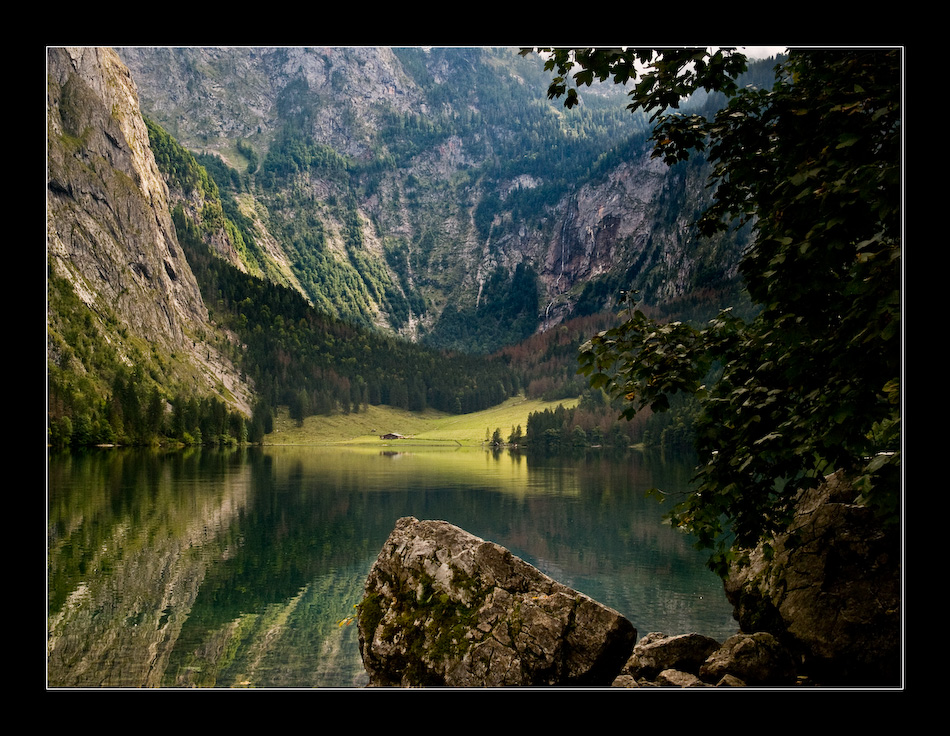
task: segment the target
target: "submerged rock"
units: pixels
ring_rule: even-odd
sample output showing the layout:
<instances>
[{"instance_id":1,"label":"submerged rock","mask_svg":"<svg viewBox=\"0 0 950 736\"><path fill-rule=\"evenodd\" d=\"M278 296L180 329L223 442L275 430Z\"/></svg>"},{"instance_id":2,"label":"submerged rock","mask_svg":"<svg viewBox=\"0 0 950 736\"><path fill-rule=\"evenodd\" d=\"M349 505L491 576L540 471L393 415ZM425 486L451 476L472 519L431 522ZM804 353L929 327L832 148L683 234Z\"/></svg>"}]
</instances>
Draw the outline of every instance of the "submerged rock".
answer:
<instances>
[{"instance_id":1,"label":"submerged rock","mask_svg":"<svg viewBox=\"0 0 950 736\"><path fill-rule=\"evenodd\" d=\"M631 653L638 632L621 614L554 580L500 546L474 536L444 521L421 521L408 516L399 520L369 573L358 617L360 650L372 686L443 686L610 685Z\"/></svg>"}]
</instances>

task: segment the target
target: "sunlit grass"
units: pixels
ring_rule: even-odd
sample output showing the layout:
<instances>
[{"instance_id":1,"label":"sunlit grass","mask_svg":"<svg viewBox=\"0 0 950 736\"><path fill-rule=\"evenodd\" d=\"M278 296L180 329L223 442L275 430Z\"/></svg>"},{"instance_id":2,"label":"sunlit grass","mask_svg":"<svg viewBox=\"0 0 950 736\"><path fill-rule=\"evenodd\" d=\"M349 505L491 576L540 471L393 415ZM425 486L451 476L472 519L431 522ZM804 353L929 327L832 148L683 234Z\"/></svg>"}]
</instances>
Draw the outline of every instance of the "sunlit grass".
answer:
<instances>
[{"instance_id":1,"label":"sunlit grass","mask_svg":"<svg viewBox=\"0 0 950 736\"><path fill-rule=\"evenodd\" d=\"M521 426L522 430L526 429L528 414L563 405L567 408L576 406L578 399L547 401L515 397L495 407L470 414L454 415L432 410L412 412L387 406L369 406L360 412L308 417L301 426L289 417L286 408L281 408L275 419L275 431L265 438L265 444L381 444L380 436L389 433L401 434L406 439L389 441L394 443L441 444L456 446L478 445L489 439L496 428L501 430L502 439L507 439L513 427Z\"/></svg>"}]
</instances>

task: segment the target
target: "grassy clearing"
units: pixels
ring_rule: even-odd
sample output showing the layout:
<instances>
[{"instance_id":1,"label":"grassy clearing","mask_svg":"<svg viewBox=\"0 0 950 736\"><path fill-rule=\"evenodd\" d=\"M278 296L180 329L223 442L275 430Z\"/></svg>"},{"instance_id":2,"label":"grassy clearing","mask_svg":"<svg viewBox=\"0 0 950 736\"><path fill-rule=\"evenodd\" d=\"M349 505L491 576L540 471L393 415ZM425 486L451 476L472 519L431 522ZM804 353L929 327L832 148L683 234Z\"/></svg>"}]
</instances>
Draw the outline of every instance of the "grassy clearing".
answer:
<instances>
[{"instance_id":1,"label":"grassy clearing","mask_svg":"<svg viewBox=\"0 0 950 736\"><path fill-rule=\"evenodd\" d=\"M286 409L280 409L275 420L275 431L265 438L265 444L274 445L309 444L380 444L380 435L390 433L400 434L407 438L395 442L435 445L467 446L480 445L496 428L500 428L503 438L507 438L512 428L519 425L525 430L529 414L562 404L569 408L577 405L577 398L550 402L516 397L488 410L461 415L453 415L435 411L411 412L386 406L370 406L358 413L308 417L301 426L289 418Z\"/></svg>"}]
</instances>

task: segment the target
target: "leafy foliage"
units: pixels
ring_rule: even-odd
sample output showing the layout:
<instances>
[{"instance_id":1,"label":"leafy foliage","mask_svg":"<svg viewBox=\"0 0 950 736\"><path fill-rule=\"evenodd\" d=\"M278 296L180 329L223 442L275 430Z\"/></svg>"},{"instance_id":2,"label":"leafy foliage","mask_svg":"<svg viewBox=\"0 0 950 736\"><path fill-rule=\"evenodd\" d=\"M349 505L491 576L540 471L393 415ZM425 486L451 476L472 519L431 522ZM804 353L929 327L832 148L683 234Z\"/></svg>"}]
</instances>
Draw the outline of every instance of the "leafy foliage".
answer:
<instances>
[{"instance_id":1,"label":"leafy foliage","mask_svg":"<svg viewBox=\"0 0 950 736\"><path fill-rule=\"evenodd\" d=\"M673 523L693 531L701 544L714 550L710 563L722 573L734 543L745 546L767 537L787 523L795 493L835 469L844 469L885 523L897 519L900 454L900 52L890 50L794 51L777 66L773 87L739 89L734 80L745 68L744 55L728 50L552 50L546 67L557 72L548 94L577 104L569 74L579 86L606 79L631 83L631 108L652 112L654 155L673 165L702 150L713 163L714 201L699 221L707 235L745 223L754 227L754 238L740 269L760 313L748 322L726 310L702 329L678 322L663 324L646 316L628 294L629 313L622 325L596 335L580 351L581 370L591 383L627 400L626 417L645 407L664 412L675 394L690 393L701 402L695 440L701 461L697 489L670 514ZM699 89L725 94L729 102L713 118L676 112L682 99Z\"/></svg>"}]
</instances>

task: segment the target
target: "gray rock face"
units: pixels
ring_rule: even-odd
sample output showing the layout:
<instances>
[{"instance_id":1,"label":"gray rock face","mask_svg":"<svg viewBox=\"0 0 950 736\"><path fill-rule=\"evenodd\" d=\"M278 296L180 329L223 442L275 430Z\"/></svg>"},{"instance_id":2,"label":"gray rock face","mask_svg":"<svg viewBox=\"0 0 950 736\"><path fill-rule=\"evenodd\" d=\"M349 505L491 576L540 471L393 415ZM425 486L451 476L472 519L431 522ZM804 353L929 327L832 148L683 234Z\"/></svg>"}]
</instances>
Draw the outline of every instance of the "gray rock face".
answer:
<instances>
[{"instance_id":1,"label":"gray rock face","mask_svg":"<svg viewBox=\"0 0 950 736\"><path fill-rule=\"evenodd\" d=\"M306 126L299 131L308 139L361 162L391 155L391 119L412 118L452 133L423 144L396 167L380 167L368 192L336 190L340 183L313 170L292 184L313 192L308 216L322 220L331 251L346 252L339 233L344 227L325 202L352 197L361 214L364 256L385 272L390 269L382 241L405 240L412 253L411 279L424 286L426 306L404 330L408 337L421 337L438 320L446 303L461 309L483 303L485 285L499 266L510 276L521 263L530 264L539 276L546 326L568 318L584 284L613 272L635 274L636 283L622 282L653 304L690 293L701 275L711 268L735 278L742 246L716 240L698 249L692 233L693 210L709 200L705 173L698 169L675 172L651 155L650 147L634 148L601 176L580 179L557 200L526 208L526 215L501 210L487 238L475 225L478 202L519 200L511 194L522 190L556 188L562 172L510 169L499 180L470 173L492 165L502 142L522 134L522 124L493 123L470 133L447 119L470 114L497 119L487 102L494 97L450 93L453 87L466 88L473 61L452 60L453 54L427 53L416 71L390 47L257 47L241 48L121 47L116 50L135 78L143 110L189 150L216 153L235 169L247 166L235 153L237 141L251 145L261 157L266 156L278 131L288 124L299 126L298 112L307 109ZM500 92L513 83L525 85L517 63L487 50L471 55L485 84ZM276 264L290 264L288 284L306 294L295 248L265 216L259 223ZM241 199L278 219L295 214L281 212L283 196L274 201L258 188ZM377 303L379 322L394 325L384 303ZM424 88L432 84L441 90L434 98ZM430 82L419 85L420 70Z\"/></svg>"},{"instance_id":2,"label":"gray rock face","mask_svg":"<svg viewBox=\"0 0 950 736\"><path fill-rule=\"evenodd\" d=\"M176 351L189 345L186 333L206 324L207 314L195 279L178 243L169 211L168 192L150 149L147 129L139 111L135 86L129 73L112 50L95 48L51 48L48 52L48 140L47 249L53 269L72 282L77 293L95 312L111 309L124 317L145 339Z\"/></svg>"},{"instance_id":3,"label":"gray rock face","mask_svg":"<svg viewBox=\"0 0 950 736\"><path fill-rule=\"evenodd\" d=\"M47 255L50 272L68 281L76 295L87 305L95 322L90 326L112 345L121 359L135 365L144 342L180 380L201 385L250 415L250 386L235 368L227 352L218 350L220 331L211 322L194 274L178 241L170 209L170 194L152 153L148 130L140 112L137 90L130 73L113 50L101 48L50 48L47 52ZM48 339L48 360L59 363L64 353L62 340Z\"/></svg>"},{"instance_id":4,"label":"gray rock face","mask_svg":"<svg viewBox=\"0 0 950 736\"><path fill-rule=\"evenodd\" d=\"M551 579L504 548L441 521L421 521L408 517L399 520L369 573L358 619L361 654L372 686L437 686L458 687L546 685L610 685L631 653L638 632L621 614Z\"/></svg>"}]
</instances>

